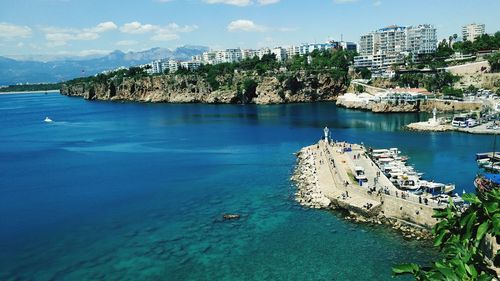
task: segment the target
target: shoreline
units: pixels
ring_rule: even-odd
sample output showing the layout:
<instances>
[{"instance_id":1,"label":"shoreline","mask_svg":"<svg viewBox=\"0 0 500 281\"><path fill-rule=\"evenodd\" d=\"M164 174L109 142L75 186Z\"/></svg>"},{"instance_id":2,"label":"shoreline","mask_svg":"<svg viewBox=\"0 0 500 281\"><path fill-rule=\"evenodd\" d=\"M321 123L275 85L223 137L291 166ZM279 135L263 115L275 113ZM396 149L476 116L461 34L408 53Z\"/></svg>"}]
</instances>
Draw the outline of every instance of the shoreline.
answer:
<instances>
[{"instance_id":1,"label":"shoreline","mask_svg":"<svg viewBox=\"0 0 500 281\"><path fill-rule=\"evenodd\" d=\"M421 122L416 122L405 125L405 129L406 128L412 131L427 132L458 132L471 134L494 135L499 134L500 130L490 129L486 128L490 125L492 125L494 121L491 121L487 123L479 125L474 127L468 128L455 127L450 124L432 124L428 121L423 121Z\"/></svg>"},{"instance_id":2,"label":"shoreline","mask_svg":"<svg viewBox=\"0 0 500 281\"><path fill-rule=\"evenodd\" d=\"M43 91L45 90L40 90L38 91L14 91L4 92L0 92L0 95L17 94L42 94L46 93L49 94L58 93L61 91L59 90L51 90Z\"/></svg>"}]
</instances>

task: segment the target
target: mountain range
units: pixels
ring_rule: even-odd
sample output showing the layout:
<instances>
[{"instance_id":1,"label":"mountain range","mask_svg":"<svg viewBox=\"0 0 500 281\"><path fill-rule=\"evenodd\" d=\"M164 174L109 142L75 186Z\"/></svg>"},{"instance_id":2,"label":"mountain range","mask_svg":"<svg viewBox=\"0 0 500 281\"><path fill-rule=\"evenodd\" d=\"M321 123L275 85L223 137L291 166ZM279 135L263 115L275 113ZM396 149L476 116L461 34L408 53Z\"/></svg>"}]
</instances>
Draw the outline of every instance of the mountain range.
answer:
<instances>
[{"instance_id":1,"label":"mountain range","mask_svg":"<svg viewBox=\"0 0 500 281\"><path fill-rule=\"evenodd\" d=\"M12 85L20 83L48 83L59 82L83 76L89 76L106 70L110 70L121 66L128 67L148 63L154 60L165 58L170 58L180 60L188 60L193 56L208 50L208 48L203 46L183 46L172 50L164 48L153 48L148 50L136 52L124 52L117 50L101 57L77 58L71 58L48 61L22 60L18 60L0 56L0 85Z\"/></svg>"}]
</instances>

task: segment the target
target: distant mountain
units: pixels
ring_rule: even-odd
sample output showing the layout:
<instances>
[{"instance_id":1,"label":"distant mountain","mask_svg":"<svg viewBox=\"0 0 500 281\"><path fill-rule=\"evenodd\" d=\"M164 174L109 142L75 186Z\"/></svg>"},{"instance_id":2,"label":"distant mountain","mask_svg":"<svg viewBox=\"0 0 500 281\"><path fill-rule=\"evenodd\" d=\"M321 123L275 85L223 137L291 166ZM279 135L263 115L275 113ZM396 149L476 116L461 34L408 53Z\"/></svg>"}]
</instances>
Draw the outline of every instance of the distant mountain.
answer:
<instances>
[{"instance_id":1,"label":"distant mountain","mask_svg":"<svg viewBox=\"0 0 500 281\"><path fill-rule=\"evenodd\" d=\"M154 60L164 58L171 58L181 60L189 60L191 56L200 54L209 48L202 46L183 46L172 50L164 48L153 48L145 51L124 53L118 50L101 57L92 57L85 59L79 58L75 58L60 60L56 60L45 62L29 60L25 61L12 59L0 56L0 85L10 85L20 83L31 83L58 82L67 80L82 76L87 76L122 66L126 67L148 63Z\"/></svg>"}]
</instances>

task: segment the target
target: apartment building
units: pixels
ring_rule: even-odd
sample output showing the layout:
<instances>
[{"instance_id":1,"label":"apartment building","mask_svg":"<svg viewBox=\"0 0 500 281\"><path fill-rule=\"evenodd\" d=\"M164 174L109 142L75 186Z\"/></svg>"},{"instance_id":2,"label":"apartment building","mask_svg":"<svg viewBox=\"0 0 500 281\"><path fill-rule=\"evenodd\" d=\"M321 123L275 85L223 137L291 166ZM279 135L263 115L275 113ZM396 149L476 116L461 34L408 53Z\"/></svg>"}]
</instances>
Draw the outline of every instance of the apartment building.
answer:
<instances>
[{"instance_id":1,"label":"apartment building","mask_svg":"<svg viewBox=\"0 0 500 281\"><path fill-rule=\"evenodd\" d=\"M463 41L469 41L473 42L476 38L481 36L481 35L485 34L485 26L484 24L480 24L472 23L473 24L469 24L462 27L462 37Z\"/></svg>"},{"instance_id":2,"label":"apartment building","mask_svg":"<svg viewBox=\"0 0 500 281\"><path fill-rule=\"evenodd\" d=\"M426 24L415 26L402 26L392 25L361 36L359 46L359 56L354 58L354 64L355 68L367 67L374 73L378 73L382 76L385 76L384 72L389 69L391 65L404 63L404 56L411 53L416 60L421 55L435 52L437 48L437 41L436 30L432 25Z\"/></svg>"}]
</instances>

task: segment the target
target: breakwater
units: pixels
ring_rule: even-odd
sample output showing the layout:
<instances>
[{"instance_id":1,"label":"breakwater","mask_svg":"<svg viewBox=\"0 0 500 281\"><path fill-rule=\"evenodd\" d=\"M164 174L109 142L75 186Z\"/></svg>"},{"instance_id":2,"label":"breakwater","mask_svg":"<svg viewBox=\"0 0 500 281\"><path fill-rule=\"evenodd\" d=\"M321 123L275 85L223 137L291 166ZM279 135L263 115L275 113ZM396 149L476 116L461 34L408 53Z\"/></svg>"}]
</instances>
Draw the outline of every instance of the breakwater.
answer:
<instances>
[{"instance_id":1,"label":"breakwater","mask_svg":"<svg viewBox=\"0 0 500 281\"><path fill-rule=\"evenodd\" d=\"M482 102L474 101L456 101L452 100L430 99L414 101L407 101L401 100L397 102L391 101L379 101L375 95L369 95L365 94L363 95L345 94L337 97L336 104L339 106L351 109L365 110L377 113L398 112L432 112L435 107L440 112L464 112L474 110L479 110L488 105Z\"/></svg>"},{"instance_id":2,"label":"breakwater","mask_svg":"<svg viewBox=\"0 0 500 281\"><path fill-rule=\"evenodd\" d=\"M444 208L446 204L427 194L416 195L407 191L399 190L380 170L365 151L364 146L346 143L332 143L323 140L314 145L305 147L297 154L298 162L295 172L292 178L297 184L298 190L296 194L296 200L305 207L329 209L341 209L349 212L347 218L356 221L390 225L394 228L400 229L407 238L430 238L429 230L438 220L432 217L434 208ZM354 177L353 171L359 167L363 169L367 180L360 185Z\"/></svg>"}]
</instances>

